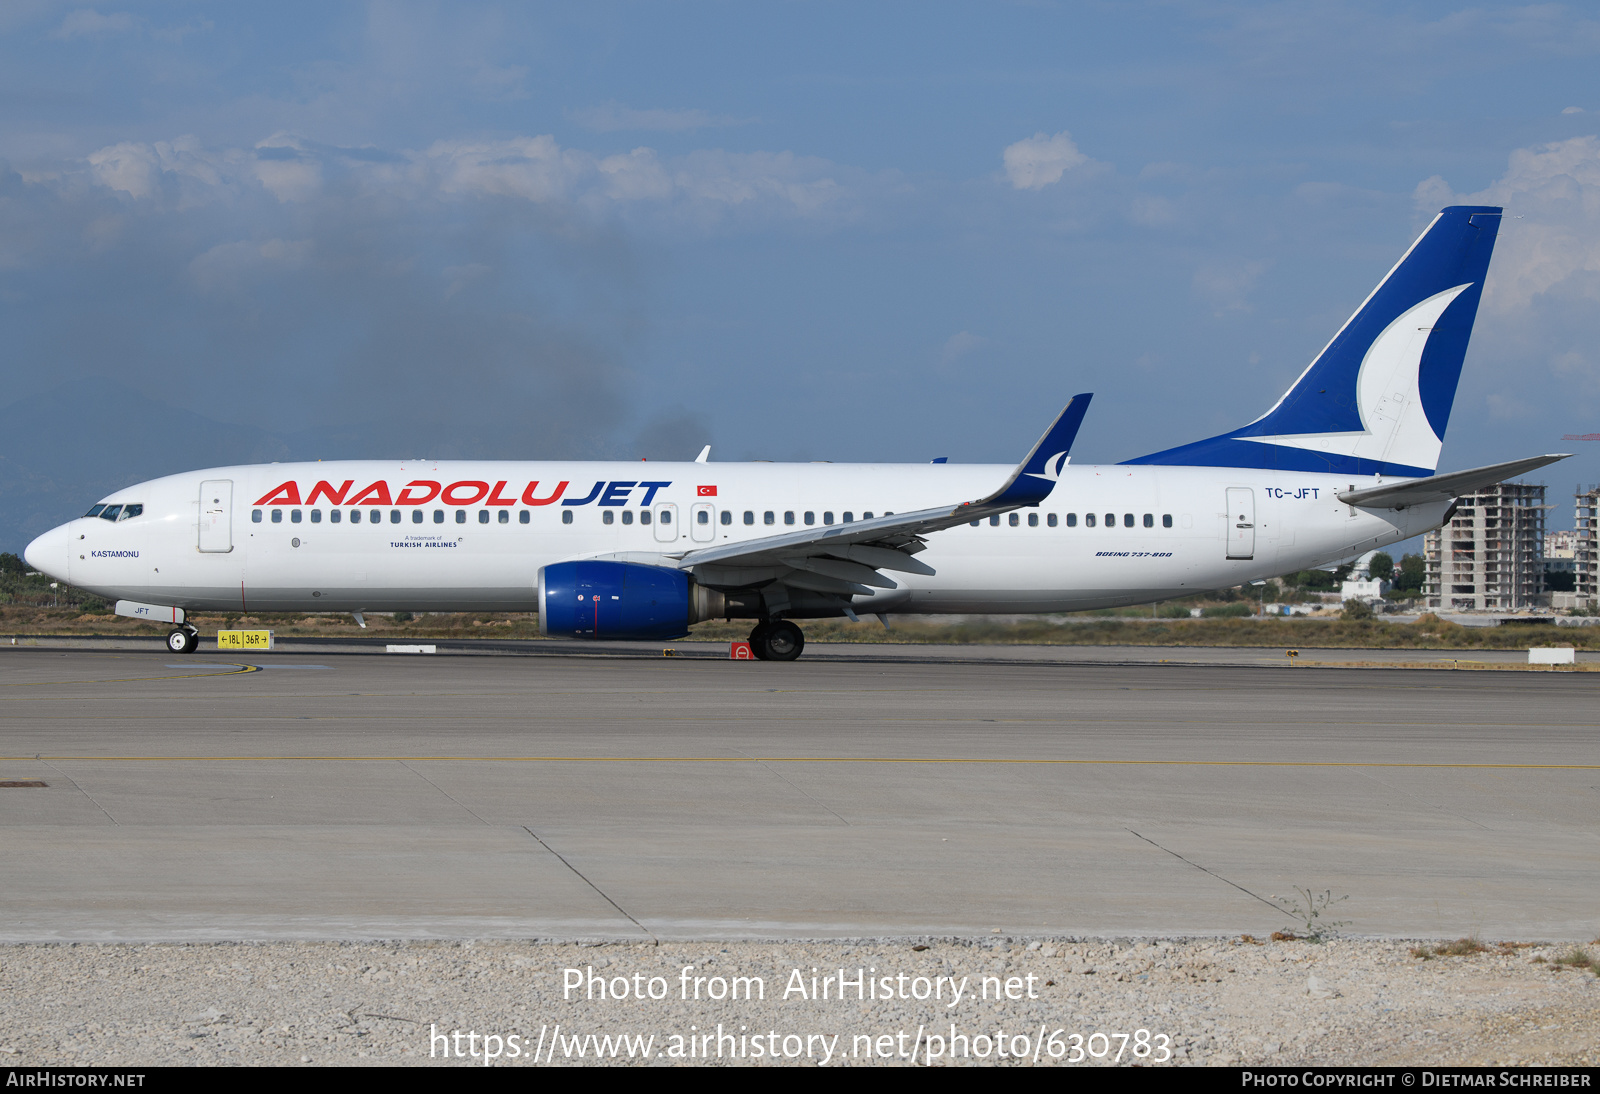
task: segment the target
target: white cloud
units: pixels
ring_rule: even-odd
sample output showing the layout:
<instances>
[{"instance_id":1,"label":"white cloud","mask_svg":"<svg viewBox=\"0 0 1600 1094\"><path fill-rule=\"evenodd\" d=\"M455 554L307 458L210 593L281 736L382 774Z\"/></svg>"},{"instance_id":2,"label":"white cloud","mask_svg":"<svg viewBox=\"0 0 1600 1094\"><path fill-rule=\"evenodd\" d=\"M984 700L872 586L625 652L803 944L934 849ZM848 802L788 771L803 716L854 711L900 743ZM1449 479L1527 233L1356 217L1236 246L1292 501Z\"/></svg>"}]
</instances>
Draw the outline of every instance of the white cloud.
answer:
<instances>
[{"instance_id":1,"label":"white cloud","mask_svg":"<svg viewBox=\"0 0 1600 1094\"><path fill-rule=\"evenodd\" d=\"M82 37L130 33L136 28L135 17L127 13L117 13L103 15L91 9L81 9L69 13L58 28L51 33L51 37L63 40Z\"/></svg>"},{"instance_id":2,"label":"white cloud","mask_svg":"<svg viewBox=\"0 0 1600 1094\"><path fill-rule=\"evenodd\" d=\"M1091 165L1095 162L1078 149L1066 130L1051 136L1041 132L1004 148L1003 158L1006 174L1015 188L1037 190L1060 181L1067 172Z\"/></svg>"},{"instance_id":3,"label":"white cloud","mask_svg":"<svg viewBox=\"0 0 1600 1094\"><path fill-rule=\"evenodd\" d=\"M87 158L93 179L142 202L176 197L179 207L232 198L259 186L281 202L310 201L337 175L370 196L467 198L484 196L507 197L539 204L565 204L595 212L653 210L703 224L731 215L833 221L853 214L855 194L837 177L846 170L826 160L783 152L732 153L720 150L703 150L668 158L649 148L603 157L582 149L564 148L550 135L492 140L444 140L419 152L389 153L318 146L281 132L249 149L206 149L192 138L150 144L125 142L96 151Z\"/></svg>"},{"instance_id":4,"label":"white cloud","mask_svg":"<svg viewBox=\"0 0 1600 1094\"><path fill-rule=\"evenodd\" d=\"M633 131L682 132L704 128L732 126L747 124L754 119L740 119L728 116L716 116L700 109L634 109L614 101L572 112L572 117L582 125L597 132Z\"/></svg>"},{"instance_id":5,"label":"white cloud","mask_svg":"<svg viewBox=\"0 0 1600 1094\"><path fill-rule=\"evenodd\" d=\"M1252 309L1247 296L1269 264L1263 261L1225 260L1201 265L1193 276L1193 289L1212 304L1217 317L1229 312L1247 312Z\"/></svg>"},{"instance_id":6,"label":"white cloud","mask_svg":"<svg viewBox=\"0 0 1600 1094\"><path fill-rule=\"evenodd\" d=\"M951 336L944 344L941 350L939 364L940 370L948 373L964 358L987 343L987 339L964 330Z\"/></svg>"},{"instance_id":7,"label":"white cloud","mask_svg":"<svg viewBox=\"0 0 1600 1094\"><path fill-rule=\"evenodd\" d=\"M1583 108L1576 106L1569 106L1560 111L1564 115L1581 114L1585 112Z\"/></svg>"},{"instance_id":8,"label":"white cloud","mask_svg":"<svg viewBox=\"0 0 1600 1094\"><path fill-rule=\"evenodd\" d=\"M313 246L311 240L286 240L273 238L262 242L239 241L216 245L191 260L188 267L190 275L201 289L212 291L229 291L237 288L244 279L254 274L271 270L280 271L302 267L312 256Z\"/></svg>"},{"instance_id":9,"label":"white cloud","mask_svg":"<svg viewBox=\"0 0 1600 1094\"><path fill-rule=\"evenodd\" d=\"M1163 196L1139 194L1133 197L1130 207L1130 218L1134 223L1144 227L1159 227L1175 223L1178 219L1177 209L1173 202Z\"/></svg>"},{"instance_id":10,"label":"white cloud","mask_svg":"<svg viewBox=\"0 0 1600 1094\"><path fill-rule=\"evenodd\" d=\"M1457 195L1438 175L1421 182L1414 192L1420 211L1431 213L1447 203L1504 205L1508 215L1500 230L1492 271L1485 286L1484 309L1497 313L1525 313L1542 297L1572 296L1600 301L1600 137L1587 136L1513 151L1506 173L1479 194Z\"/></svg>"},{"instance_id":11,"label":"white cloud","mask_svg":"<svg viewBox=\"0 0 1600 1094\"><path fill-rule=\"evenodd\" d=\"M96 181L114 190L125 192L138 199L147 199L153 196L156 190L161 170L161 159L153 145L124 142L95 151L87 157Z\"/></svg>"}]
</instances>

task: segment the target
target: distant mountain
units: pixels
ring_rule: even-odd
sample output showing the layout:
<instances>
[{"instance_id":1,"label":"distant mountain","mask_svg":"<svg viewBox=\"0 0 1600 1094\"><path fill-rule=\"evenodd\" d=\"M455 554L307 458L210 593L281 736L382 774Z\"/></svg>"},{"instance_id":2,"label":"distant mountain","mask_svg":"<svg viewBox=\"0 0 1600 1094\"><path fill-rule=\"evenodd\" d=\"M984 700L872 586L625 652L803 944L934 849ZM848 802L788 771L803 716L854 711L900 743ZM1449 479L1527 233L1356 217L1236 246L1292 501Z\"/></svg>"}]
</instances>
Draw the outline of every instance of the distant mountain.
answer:
<instances>
[{"instance_id":1,"label":"distant mountain","mask_svg":"<svg viewBox=\"0 0 1600 1094\"><path fill-rule=\"evenodd\" d=\"M580 458L613 458L615 454L599 432L559 419L553 423L514 404L485 408L469 423L436 420L430 407L406 417L349 420L333 425L280 433L222 422L159 402L118 384L79 379L0 408L0 552L20 552L35 535L83 513L99 499L127 485L170 474L229 465L328 459L524 459L581 453ZM686 454L695 451L688 440L678 443Z\"/></svg>"},{"instance_id":2,"label":"distant mountain","mask_svg":"<svg viewBox=\"0 0 1600 1094\"><path fill-rule=\"evenodd\" d=\"M0 551L20 552L34 536L87 510L96 500L119 488L151 478L221 464L268 462L289 458L292 442L258 429L228 424L160 403L117 384L80 379L0 408Z\"/></svg>"}]
</instances>

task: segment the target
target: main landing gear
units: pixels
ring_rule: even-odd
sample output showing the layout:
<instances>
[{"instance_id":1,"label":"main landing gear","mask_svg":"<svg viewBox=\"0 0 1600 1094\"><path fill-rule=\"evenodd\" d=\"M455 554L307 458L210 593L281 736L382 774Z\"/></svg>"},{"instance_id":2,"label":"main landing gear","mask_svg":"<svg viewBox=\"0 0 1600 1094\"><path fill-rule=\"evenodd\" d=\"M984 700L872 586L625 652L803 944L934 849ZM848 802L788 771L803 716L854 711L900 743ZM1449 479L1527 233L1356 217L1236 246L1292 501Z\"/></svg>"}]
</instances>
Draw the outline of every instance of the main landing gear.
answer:
<instances>
[{"instance_id":1,"label":"main landing gear","mask_svg":"<svg viewBox=\"0 0 1600 1094\"><path fill-rule=\"evenodd\" d=\"M805 642L802 630L795 623L785 620L761 622L750 633L749 640L752 652L757 659L776 661L793 661L801 655Z\"/></svg>"},{"instance_id":2,"label":"main landing gear","mask_svg":"<svg viewBox=\"0 0 1600 1094\"><path fill-rule=\"evenodd\" d=\"M198 631L186 626L172 631L169 635L167 641L170 650L175 653L192 653L196 651L199 645Z\"/></svg>"}]
</instances>

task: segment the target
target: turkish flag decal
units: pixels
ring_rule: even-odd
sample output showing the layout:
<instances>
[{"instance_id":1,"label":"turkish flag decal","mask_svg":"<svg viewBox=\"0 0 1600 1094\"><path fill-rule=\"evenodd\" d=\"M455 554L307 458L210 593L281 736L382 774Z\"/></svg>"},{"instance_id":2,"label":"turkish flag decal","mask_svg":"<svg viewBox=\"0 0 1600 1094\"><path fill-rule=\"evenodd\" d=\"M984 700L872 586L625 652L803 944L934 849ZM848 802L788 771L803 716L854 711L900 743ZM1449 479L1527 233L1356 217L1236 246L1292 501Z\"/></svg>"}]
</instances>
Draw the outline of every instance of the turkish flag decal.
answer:
<instances>
[{"instance_id":1,"label":"turkish flag decal","mask_svg":"<svg viewBox=\"0 0 1600 1094\"><path fill-rule=\"evenodd\" d=\"M713 485L701 485L697 487L697 496L704 497L717 497L717 486Z\"/></svg>"}]
</instances>

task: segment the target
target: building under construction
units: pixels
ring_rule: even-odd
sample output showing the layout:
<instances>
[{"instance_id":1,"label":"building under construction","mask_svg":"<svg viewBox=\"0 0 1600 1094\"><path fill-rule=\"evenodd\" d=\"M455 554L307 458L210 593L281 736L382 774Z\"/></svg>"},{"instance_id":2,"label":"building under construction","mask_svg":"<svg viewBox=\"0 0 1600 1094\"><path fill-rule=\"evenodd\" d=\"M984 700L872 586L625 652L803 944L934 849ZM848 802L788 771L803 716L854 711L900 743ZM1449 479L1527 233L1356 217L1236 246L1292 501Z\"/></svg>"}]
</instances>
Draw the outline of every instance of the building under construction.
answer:
<instances>
[{"instance_id":1,"label":"building under construction","mask_svg":"<svg viewBox=\"0 0 1600 1094\"><path fill-rule=\"evenodd\" d=\"M1575 528L1572 535L1574 586L1569 605L1567 596L1556 594L1551 598L1558 606L1582 609L1593 609L1600 605L1600 526L1600 486L1578 489L1575 495Z\"/></svg>"},{"instance_id":2,"label":"building under construction","mask_svg":"<svg viewBox=\"0 0 1600 1094\"><path fill-rule=\"evenodd\" d=\"M1424 537L1425 573L1424 593L1429 607L1451 610L1508 610L1543 606L1543 554L1546 512L1544 485L1508 483L1488 487L1460 499L1447 524ZM1589 529L1593 538L1593 500L1591 495ZM1596 578L1591 569L1589 580L1592 589Z\"/></svg>"}]
</instances>

